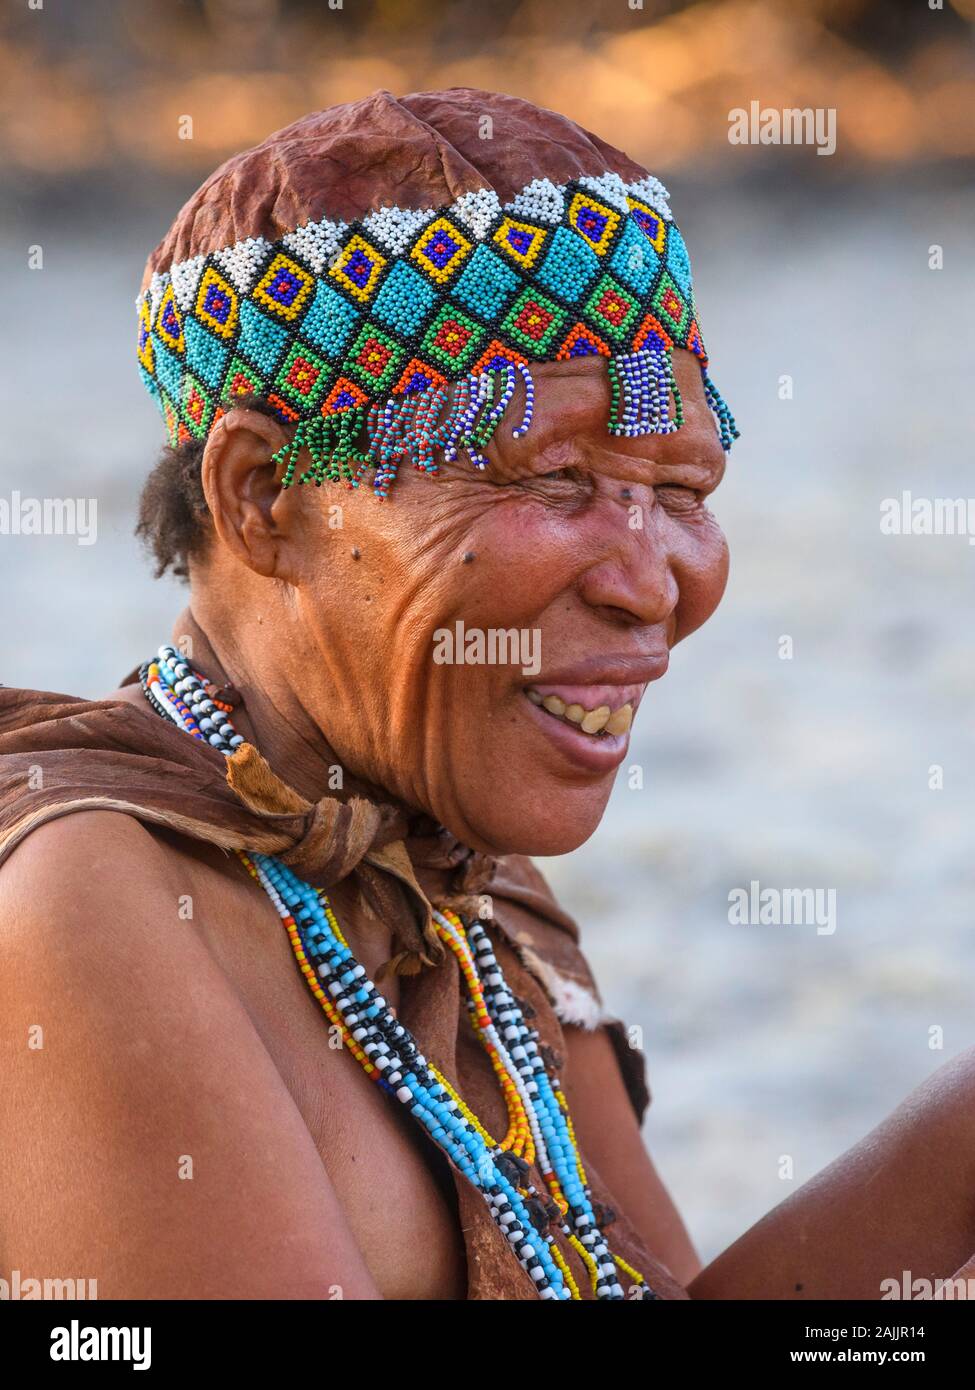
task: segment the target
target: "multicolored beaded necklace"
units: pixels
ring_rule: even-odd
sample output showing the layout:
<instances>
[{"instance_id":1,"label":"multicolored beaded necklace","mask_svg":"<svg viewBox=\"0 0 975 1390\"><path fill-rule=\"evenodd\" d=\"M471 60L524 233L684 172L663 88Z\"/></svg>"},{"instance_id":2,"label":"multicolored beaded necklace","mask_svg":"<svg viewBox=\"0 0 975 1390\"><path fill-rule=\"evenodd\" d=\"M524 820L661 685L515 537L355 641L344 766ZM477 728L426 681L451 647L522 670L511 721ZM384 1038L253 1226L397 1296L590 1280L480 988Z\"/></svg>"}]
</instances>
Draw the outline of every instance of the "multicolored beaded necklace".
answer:
<instances>
[{"instance_id":1,"label":"multicolored beaded necklace","mask_svg":"<svg viewBox=\"0 0 975 1390\"><path fill-rule=\"evenodd\" d=\"M446 1078L421 1052L416 1040L398 1019L350 950L325 893L300 879L282 862L266 854L238 852L243 864L268 896L285 926L299 968L329 1021L337 1027L345 1045L370 1078L407 1109L447 1157L481 1193L493 1219L543 1299L580 1299L579 1289L549 1227L554 1220L587 1269L594 1294L600 1299L658 1298L642 1275L610 1250L600 1230L560 1081L545 1069L537 1031L530 1027L504 976L484 926L477 920L466 922L453 911L433 909L438 935L456 958L465 983L471 1023L492 1064L506 1103L509 1125L503 1140L494 1139ZM231 708L171 645L139 669L143 690L152 708L170 722L229 757L244 741L228 718ZM550 1192L544 1198L529 1179L529 1167L535 1162ZM618 1271L631 1281L625 1294Z\"/></svg>"}]
</instances>

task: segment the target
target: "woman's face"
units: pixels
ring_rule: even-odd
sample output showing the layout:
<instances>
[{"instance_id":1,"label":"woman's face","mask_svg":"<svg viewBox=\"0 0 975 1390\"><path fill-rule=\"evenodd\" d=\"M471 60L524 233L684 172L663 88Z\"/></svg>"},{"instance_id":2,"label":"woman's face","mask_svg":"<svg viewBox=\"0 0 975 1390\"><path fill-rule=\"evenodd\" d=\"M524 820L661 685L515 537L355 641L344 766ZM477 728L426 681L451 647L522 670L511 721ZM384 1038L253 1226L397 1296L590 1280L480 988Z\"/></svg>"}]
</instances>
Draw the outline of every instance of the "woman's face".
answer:
<instances>
[{"instance_id":1,"label":"woman's face","mask_svg":"<svg viewBox=\"0 0 975 1390\"><path fill-rule=\"evenodd\" d=\"M725 459L704 397L697 359L678 350L675 365L686 421L673 436L624 439L608 435L609 387L605 361L592 357L536 367L535 421L523 438L510 433L521 416L520 388L487 452L489 467L477 472L463 456L431 479L405 467L384 504L367 491L300 488L300 556L288 606L295 633L293 680L302 702L348 769L433 815L465 843L493 853L561 854L584 842L598 825L627 747L629 719L652 718L652 683L667 670L669 649L708 619L722 596L729 566L725 540L705 501L721 479Z\"/></svg>"}]
</instances>

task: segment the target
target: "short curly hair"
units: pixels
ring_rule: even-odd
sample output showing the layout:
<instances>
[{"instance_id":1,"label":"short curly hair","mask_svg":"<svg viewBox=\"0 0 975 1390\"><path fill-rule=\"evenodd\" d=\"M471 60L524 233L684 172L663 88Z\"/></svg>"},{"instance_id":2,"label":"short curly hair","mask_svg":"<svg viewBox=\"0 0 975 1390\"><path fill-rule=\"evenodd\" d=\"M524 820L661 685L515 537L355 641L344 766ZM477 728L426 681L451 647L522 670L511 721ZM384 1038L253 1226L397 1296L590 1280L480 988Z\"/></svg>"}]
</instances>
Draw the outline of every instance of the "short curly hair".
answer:
<instances>
[{"instance_id":1,"label":"short curly hair","mask_svg":"<svg viewBox=\"0 0 975 1390\"><path fill-rule=\"evenodd\" d=\"M135 532L153 559L155 577L160 577L168 571L178 578L189 580L189 562L204 553L211 537L210 516L202 484L201 467L206 440L194 438L164 449L142 488ZM278 418L275 407L254 394L224 403L224 410L242 406Z\"/></svg>"}]
</instances>

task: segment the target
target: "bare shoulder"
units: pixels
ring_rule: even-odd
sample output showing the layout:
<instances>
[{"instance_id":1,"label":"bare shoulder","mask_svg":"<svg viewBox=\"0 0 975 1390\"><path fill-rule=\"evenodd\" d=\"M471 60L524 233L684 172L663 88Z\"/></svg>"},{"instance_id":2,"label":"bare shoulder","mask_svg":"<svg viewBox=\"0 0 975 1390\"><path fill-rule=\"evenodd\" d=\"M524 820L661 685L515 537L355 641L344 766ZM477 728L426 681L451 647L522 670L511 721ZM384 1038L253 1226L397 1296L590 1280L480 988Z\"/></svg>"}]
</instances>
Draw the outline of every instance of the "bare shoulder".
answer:
<instances>
[{"instance_id":1,"label":"bare shoulder","mask_svg":"<svg viewBox=\"0 0 975 1390\"><path fill-rule=\"evenodd\" d=\"M90 966L95 973L81 1006L92 1008L117 971L119 985L136 960L150 958L157 968L165 961L200 964L200 942L182 925L175 910L179 892L178 856L132 816L115 811L93 810L60 816L38 827L19 844L0 868L0 944L6 969L0 975L0 991L16 991L41 971L51 971L45 992L53 1000L72 995L65 976Z\"/></svg>"},{"instance_id":2,"label":"bare shoulder","mask_svg":"<svg viewBox=\"0 0 975 1390\"><path fill-rule=\"evenodd\" d=\"M27 837L0 870L0 1228L9 1265L52 1275L79 1270L99 1280L99 1297L327 1297L336 1284L349 1296L375 1296L375 1290L309 1134L241 1001L191 921L178 913L179 857L132 817L95 810L50 822Z\"/></svg>"},{"instance_id":3,"label":"bare shoulder","mask_svg":"<svg viewBox=\"0 0 975 1390\"><path fill-rule=\"evenodd\" d=\"M9 927L27 920L41 920L50 915L51 908L69 901L77 911L87 912L105 898L116 898L136 888L157 887L170 878L168 851L135 817L120 812L100 809L76 812L51 819L33 831L16 848L0 868L0 891L5 905L4 922Z\"/></svg>"}]
</instances>

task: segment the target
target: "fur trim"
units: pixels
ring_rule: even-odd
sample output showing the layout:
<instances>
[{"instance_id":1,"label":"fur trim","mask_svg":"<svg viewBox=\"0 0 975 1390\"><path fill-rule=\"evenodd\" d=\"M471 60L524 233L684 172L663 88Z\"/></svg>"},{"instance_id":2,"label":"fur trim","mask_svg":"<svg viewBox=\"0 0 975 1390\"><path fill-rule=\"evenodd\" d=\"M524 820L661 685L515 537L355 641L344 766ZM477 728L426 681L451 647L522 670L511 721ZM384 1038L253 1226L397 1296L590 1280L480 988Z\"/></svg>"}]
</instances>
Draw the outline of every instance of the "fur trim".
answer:
<instances>
[{"instance_id":1,"label":"fur trim","mask_svg":"<svg viewBox=\"0 0 975 1390\"><path fill-rule=\"evenodd\" d=\"M593 1031L606 1020L601 1004L591 992L578 981L564 975L548 962L541 958L530 946L523 944L519 948L525 966L540 980L549 995L554 1011L561 1022L578 1026L587 1031Z\"/></svg>"}]
</instances>

